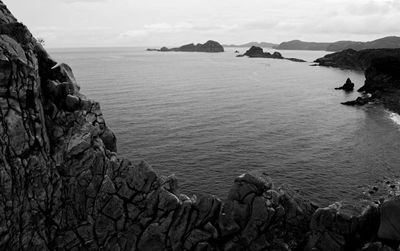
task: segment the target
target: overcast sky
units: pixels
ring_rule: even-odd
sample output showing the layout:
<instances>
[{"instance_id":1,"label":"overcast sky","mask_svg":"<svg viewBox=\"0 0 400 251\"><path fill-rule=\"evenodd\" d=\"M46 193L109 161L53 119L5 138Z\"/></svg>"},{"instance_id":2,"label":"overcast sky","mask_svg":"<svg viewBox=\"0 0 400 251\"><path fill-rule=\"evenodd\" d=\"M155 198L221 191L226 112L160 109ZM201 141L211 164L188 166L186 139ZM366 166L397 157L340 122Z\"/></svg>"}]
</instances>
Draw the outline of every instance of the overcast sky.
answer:
<instances>
[{"instance_id":1,"label":"overcast sky","mask_svg":"<svg viewBox=\"0 0 400 251\"><path fill-rule=\"evenodd\" d=\"M224 43L242 43L253 41L280 42L295 39L314 41L356 40L365 41L389 35L400 35L400 0L252 0L240 1L232 0L2 0L19 20L25 23L35 36L45 39L47 47L125 46L174 46L192 42L202 42L211 39Z\"/></svg>"}]
</instances>

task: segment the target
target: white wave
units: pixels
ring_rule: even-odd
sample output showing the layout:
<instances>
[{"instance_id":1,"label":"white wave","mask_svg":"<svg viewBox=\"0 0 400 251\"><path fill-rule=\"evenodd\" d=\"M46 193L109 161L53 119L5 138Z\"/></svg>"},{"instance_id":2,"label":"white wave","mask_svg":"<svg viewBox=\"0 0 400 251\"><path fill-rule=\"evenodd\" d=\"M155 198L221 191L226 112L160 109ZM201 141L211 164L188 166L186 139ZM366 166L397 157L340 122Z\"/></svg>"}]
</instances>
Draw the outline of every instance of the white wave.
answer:
<instances>
[{"instance_id":1,"label":"white wave","mask_svg":"<svg viewBox=\"0 0 400 251\"><path fill-rule=\"evenodd\" d=\"M400 126L400 115L396 113L392 112L388 112L389 116L390 119L395 123Z\"/></svg>"}]
</instances>

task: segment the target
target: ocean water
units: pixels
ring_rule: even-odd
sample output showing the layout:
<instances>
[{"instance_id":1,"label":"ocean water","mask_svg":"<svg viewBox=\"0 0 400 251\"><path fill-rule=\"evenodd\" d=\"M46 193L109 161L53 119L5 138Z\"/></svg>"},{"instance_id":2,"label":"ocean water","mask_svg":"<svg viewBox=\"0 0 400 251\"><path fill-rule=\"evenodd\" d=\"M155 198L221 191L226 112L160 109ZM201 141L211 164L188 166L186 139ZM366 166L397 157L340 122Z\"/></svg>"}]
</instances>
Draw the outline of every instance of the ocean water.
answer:
<instances>
[{"instance_id":1,"label":"ocean water","mask_svg":"<svg viewBox=\"0 0 400 251\"><path fill-rule=\"evenodd\" d=\"M193 193L209 193L225 198L235 177L245 172L271 177L276 185L289 184L310 199L322 205L342 199L355 200L361 199L365 187L385 178L400 174L400 117L383 109L378 105L359 107L342 106L340 102L353 99L359 94L333 90L335 86L341 86L349 76L359 89L365 80L362 73L322 67L313 67L308 63L297 63L284 60L236 58L232 48L218 54L174 52L148 52L141 48L92 48L88 49L54 49L49 51L56 60L68 63L72 68L84 94L100 102L107 123L118 137L118 154L136 161L145 159L162 175L175 174L178 178L181 191L189 195ZM295 57L311 61L327 53L315 51L281 51L285 57Z\"/></svg>"}]
</instances>

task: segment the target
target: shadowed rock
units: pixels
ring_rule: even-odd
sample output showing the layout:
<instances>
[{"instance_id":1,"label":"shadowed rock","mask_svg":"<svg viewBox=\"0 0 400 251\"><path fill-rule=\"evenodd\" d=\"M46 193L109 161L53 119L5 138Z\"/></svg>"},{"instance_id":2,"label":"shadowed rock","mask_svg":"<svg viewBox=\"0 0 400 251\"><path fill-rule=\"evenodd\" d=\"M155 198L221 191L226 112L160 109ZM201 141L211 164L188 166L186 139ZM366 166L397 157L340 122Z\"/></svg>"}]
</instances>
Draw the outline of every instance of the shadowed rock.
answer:
<instances>
[{"instance_id":1,"label":"shadowed rock","mask_svg":"<svg viewBox=\"0 0 400 251\"><path fill-rule=\"evenodd\" d=\"M337 90L343 90L347 92L349 92L354 90L354 83L351 83L353 82L349 79L351 78L348 78L343 86L336 88L334 89Z\"/></svg>"},{"instance_id":2,"label":"shadowed rock","mask_svg":"<svg viewBox=\"0 0 400 251\"><path fill-rule=\"evenodd\" d=\"M280 59L284 59L296 62L305 62L304 60L293 58L284 58L279 52L275 52L272 54L268 52L264 52L262 48L261 47L253 46L242 55L237 55L237 57L241 57L246 56L252 58L265 58Z\"/></svg>"},{"instance_id":3,"label":"shadowed rock","mask_svg":"<svg viewBox=\"0 0 400 251\"><path fill-rule=\"evenodd\" d=\"M400 227L399 229L400 223L400 198L399 196L382 204L381 210L381 219L380 217L381 223L379 229L378 236L383 239L395 241L400 242Z\"/></svg>"}]
</instances>

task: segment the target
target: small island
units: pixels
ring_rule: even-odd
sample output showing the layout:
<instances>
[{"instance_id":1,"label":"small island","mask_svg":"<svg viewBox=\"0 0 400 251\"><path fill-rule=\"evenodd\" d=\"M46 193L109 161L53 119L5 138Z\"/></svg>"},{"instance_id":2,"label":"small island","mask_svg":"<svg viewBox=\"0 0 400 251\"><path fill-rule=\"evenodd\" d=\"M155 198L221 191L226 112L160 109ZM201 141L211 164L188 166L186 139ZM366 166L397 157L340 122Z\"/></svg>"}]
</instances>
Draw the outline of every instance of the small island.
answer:
<instances>
[{"instance_id":1,"label":"small island","mask_svg":"<svg viewBox=\"0 0 400 251\"><path fill-rule=\"evenodd\" d=\"M295 58L287 58L283 57L281 53L277 52L272 53L272 54L268 52L264 52L262 48L261 47L253 46L243 54L241 55L237 55L237 57L242 57L246 56L250 58L265 58L280 59L284 59L296 62L307 62L303 60Z\"/></svg>"},{"instance_id":2,"label":"small island","mask_svg":"<svg viewBox=\"0 0 400 251\"><path fill-rule=\"evenodd\" d=\"M221 44L217 42L212 40L208 40L206 43L202 44L198 43L199 44L195 44L193 43L184 45L180 47L172 48L163 47L160 49L147 49L147 51L155 51L166 52L170 51L181 52L202 52L213 53L224 52L224 48Z\"/></svg>"}]
</instances>

